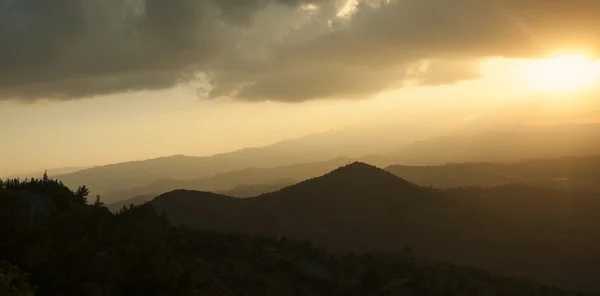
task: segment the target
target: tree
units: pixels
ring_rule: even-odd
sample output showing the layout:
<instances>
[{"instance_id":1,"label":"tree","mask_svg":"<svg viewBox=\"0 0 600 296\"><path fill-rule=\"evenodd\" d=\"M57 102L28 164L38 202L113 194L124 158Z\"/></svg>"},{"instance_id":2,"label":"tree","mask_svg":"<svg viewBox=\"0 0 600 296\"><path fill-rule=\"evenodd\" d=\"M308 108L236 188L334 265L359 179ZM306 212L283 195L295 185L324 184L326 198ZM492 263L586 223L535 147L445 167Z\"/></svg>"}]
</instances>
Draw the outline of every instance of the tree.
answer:
<instances>
[{"instance_id":1,"label":"tree","mask_svg":"<svg viewBox=\"0 0 600 296\"><path fill-rule=\"evenodd\" d=\"M44 184L47 184L50 180L48 176L47 172L45 169L42 180Z\"/></svg>"},{"instance_id":2,"label":"tree","mask_svg":"<svg viewBox=\"0 0 600 296\"><path fill-rule=\"evenodd\" d=\"M90 191L84 184L83 186L79 186L77 190L74 193L75 196L86 202L87 202L87 196L89 195Z\"/></svg>"},{"instance_id":3,"label":"tree","mask_svg":"<svg viewBox=\"0 0 600 296\"><path fill-rule=\"evenodd\" d=\"M19 267L11 264L5 261L0 261L0 295L13 296L33 296L34 294L33 289L30 285L28 281L28 274L22 272Z\"/></svg>"},{"instance_id":4,"label":"tree","mask_svg":"<svg viewBox=\"0 0 600 296\"><path fill-rule=\"evenodd\" d=\"M105 204L101 201L101 199L100 195L96 195L95 201L93 205L93 206L97 208L104 207Z\"/></svg>"}]
</instances>

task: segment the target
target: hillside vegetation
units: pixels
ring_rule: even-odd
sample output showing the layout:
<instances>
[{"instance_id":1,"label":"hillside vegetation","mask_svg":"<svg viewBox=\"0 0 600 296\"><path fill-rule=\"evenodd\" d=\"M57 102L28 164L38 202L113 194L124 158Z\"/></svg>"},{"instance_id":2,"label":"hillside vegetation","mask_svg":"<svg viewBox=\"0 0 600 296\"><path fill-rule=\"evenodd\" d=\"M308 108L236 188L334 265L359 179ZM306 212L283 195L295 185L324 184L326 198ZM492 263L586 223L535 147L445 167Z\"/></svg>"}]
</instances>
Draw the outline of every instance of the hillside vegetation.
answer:
<instances>
[{"instance_id":1,"label":"hillside vegetation","mask_svg":"<svg viewBox=\"0 0 600 296\"><path fill-rule=\"evenodd\" d=\"M596 250L600 250L600 201L595 193L556 190L516 184L485 188L468 187L444 190L418 186L385 171L363 163L355 163L342 167L320 177L310 179L274 192L251 198L239 199L214 193L183 190L178 190L158 196L151 202L158 212L164 212L173 223L201 229L260 234L276 237L282 235L297 241L308 240L320 247L338 251L373 252L397 250L407 245L413 247L418 256L473 266L512 276L579 288L600 289L600 258Z\"/></svg>"},{"instance_id":2,"label":"hillside vegetation","mask_svg":"<svg viewBox=\"0 0 600 296\"><path fill-rule=\"evenodd\" d=\"M361 255L327 253L307 243L292 242L283 237L277 239L245 234L230 234L173 227L164 215L159 215L150 204L125 209L117 214L111 214L98 199L86 204L88 189L84 186L73 192L59 182L44 178L40 180L21 181L11 180L0 182L0 293L11 296L38 295L492 295L592 295L495 275L473 269L415 259L408 248L389 253L377 253ZM409 184L403 184L405 189L415 188Z\"/></svg>"}]
</instances>

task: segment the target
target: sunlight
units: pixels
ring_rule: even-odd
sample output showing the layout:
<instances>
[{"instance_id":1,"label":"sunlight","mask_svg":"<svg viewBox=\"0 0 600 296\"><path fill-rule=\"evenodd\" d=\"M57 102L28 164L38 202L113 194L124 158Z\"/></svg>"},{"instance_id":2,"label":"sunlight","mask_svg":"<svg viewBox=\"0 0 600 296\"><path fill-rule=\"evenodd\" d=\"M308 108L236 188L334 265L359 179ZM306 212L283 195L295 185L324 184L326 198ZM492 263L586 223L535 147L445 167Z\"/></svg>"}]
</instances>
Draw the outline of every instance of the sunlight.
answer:
<instances>
[{"instance_id":1,"label":"sunlight","mask_svg":"<svg viewBox=\"0 0 600 296\"><path fill-rule=\"evenodd\" d=\"M573 93L582 91L591 86L600 80L600 64L596 61L591 60L584 55L573 54L567 55L557 55L549 58L528 62L523 68L523 74L527 83L537 91L548 93Z\"/></svg>"},{"instance_id":2,"label":"sunlight","mask_svg":"<svg viewBox=\"0 0 600 296\"><path fill-rule=\"evenodd\" d=\"M357 4L358 6L358 1L354 0L348 0L341 8L338 12L337 15L338 17L343 18L349 18L355 11Z\"/></svg>"}]
</instances>

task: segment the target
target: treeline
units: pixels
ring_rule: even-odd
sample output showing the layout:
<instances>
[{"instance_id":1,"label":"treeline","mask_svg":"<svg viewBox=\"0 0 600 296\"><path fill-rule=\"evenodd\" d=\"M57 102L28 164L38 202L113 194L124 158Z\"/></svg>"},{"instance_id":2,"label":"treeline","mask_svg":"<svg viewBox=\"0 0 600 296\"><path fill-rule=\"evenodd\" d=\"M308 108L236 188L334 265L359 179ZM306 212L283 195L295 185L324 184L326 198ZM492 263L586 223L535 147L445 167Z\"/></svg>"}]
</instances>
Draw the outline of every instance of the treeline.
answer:
<instances>
[{"instance_id":1,"label":"treeline","mask_svg":"<svg viewBox=\"0 0 600 296\"><path fill-rule=\"evenodd\" d=\"M57 181L44 178L23 181L11 180L0 181L0 295L14 296L39 295L326 295L585 295L526 281L496 276L485 272L444 264L415 260L409 247L395 253L358 255L328 253L307 243L292 242L283 237L271 238L241 234L231 234L172 227L164 215L158 214L150 204L125 208L116 214L110 213L98 199L93 204L87 201L89 190L83 186L73 191Z\"/></svg>"}]
</instances>

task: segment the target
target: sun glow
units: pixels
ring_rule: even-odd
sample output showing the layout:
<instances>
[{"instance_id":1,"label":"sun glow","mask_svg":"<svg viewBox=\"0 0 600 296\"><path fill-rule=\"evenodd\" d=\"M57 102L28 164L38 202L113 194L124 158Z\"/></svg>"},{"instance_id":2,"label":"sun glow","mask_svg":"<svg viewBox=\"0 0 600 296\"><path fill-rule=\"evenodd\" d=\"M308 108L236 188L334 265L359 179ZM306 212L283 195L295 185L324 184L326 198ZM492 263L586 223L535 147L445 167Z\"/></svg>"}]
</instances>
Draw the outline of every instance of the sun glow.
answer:
<instances>
[{"instance_id":1,"label":"sun glow","mask_svg":"<svg viewBox=\"0 0 600 296\"><path fill-rule=\"evenodd\" d=\"M572 54L570 55L557 55L549 58L532 61L526 64L523 70L525 78L530 85L537 91L551 93L572 93L582 91L592 86L600 81L600 62L591 60L583 55Z\"/></svg>"}]
</instances>

